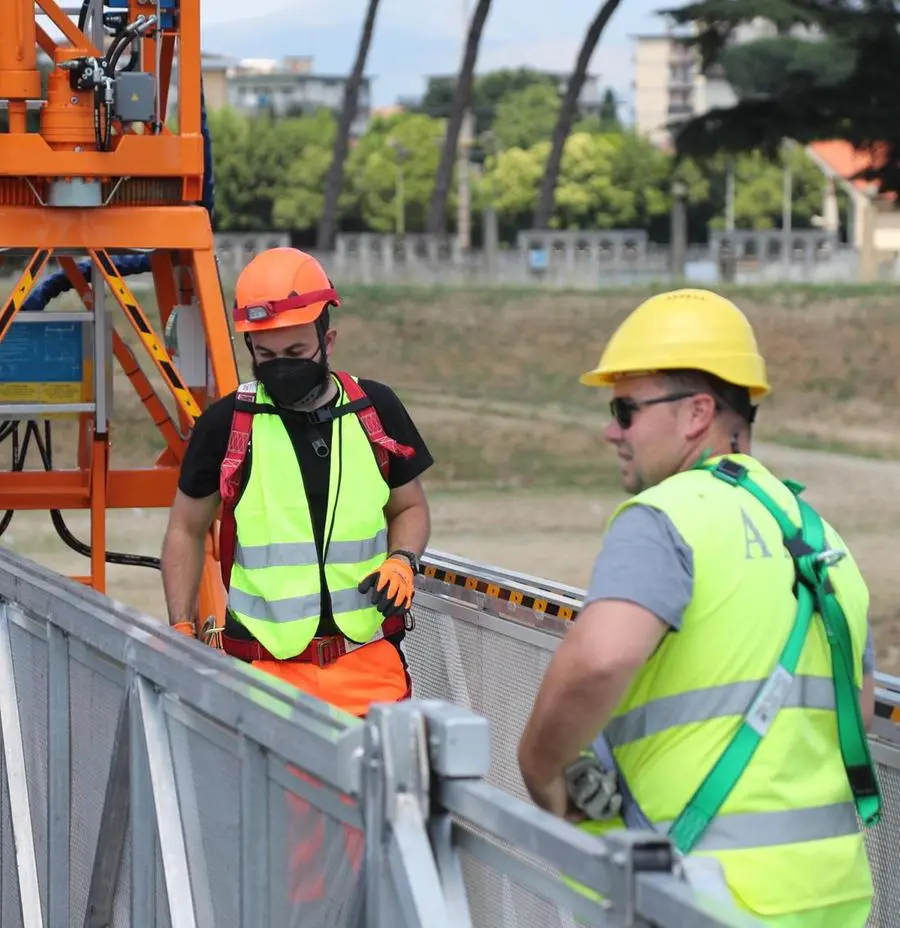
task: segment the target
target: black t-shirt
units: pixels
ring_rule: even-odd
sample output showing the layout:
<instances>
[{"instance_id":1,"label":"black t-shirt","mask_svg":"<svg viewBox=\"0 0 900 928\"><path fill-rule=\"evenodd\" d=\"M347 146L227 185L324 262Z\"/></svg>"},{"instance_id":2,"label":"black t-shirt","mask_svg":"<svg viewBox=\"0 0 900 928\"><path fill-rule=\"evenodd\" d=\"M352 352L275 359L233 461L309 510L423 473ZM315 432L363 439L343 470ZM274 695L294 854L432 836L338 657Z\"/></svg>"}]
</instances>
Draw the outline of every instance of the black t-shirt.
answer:
<instances>
[{"instance_id":1,"label":"black t-shirt","mask_svg":"<svg viewBox=\"0 0 900 928\"><path fill-rule=\"evenodd\" d=\"M333 422L312 425L304 415L285 413L282 418L298 459L307 495L313 532L320 555L320 578L322 586L322 610L318 632L319 636L340 634L333 620L331 602L321 557L324 541L330 478L330 457L317 454L312 443L320 438L330 449ZM207 497L218 492L221 466L227 447L235 405L236 393L231 393L210 405L197 419L182 463L178 487L186 495L193 498ZM388 485L393 489L401 487L418 477L433 464L433 458L403 404L391 388L379 382L360 378L358 383L371 401L381 420L385 433L399 443L413 447L416 453L409 459L389 455ZM245 628L226 615L226 635L246 639L251 637ZM252 448L247 455L242 472L242 487L246 485L252 464ZM401 634L391 639L397 646L405 635ZM336 406L338 396L327 405Z\"/></svg>"}]
</instances>

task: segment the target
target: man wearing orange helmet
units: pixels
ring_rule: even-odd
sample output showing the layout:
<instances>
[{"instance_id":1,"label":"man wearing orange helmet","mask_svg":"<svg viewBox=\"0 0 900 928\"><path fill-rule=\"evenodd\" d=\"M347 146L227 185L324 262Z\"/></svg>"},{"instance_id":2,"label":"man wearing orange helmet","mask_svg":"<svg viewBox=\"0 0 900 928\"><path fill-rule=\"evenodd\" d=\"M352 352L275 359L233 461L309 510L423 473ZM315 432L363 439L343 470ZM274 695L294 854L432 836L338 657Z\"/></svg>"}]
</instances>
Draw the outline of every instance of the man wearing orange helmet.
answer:
<instances>
[{"instance_id":1,"label":"man wearing orange helmet","mask_svg":"<svg viewBox=\"0 0 900 928\"><path fill-rule=\"evenodd\" d=\"M254 380L213 404L197 419L183 463L162 551L162 572L170 623L181 632L192 635L207 532L222 505L220 542L222 573L228 596L222 644L225 651L353 714L364 715L372 701L393 701L409 697L410 682L400 644L410 625L414 578L430 532L429 509L419 477L434 461L405 408L390 387L328 368L335 337L328 312L341 302L323 267L312 256L292 248L275 248L259 254L245 267L236 284L234 323L252 353Z\"/></svg>"},{"instance_id":2,"label":"man wearing orange helmet","mask_svg":"<svg viewBox=\"0 0 900 928\"><path fill-rule=\"evenodd\" d=\"M874 711L873 660L867 642L868 589L843 539L801 498L801 485L779 479L749 453L757 401L770 392L765 366L748 320L733 303L711 291L684 289L658 295L642 303L614 333L595 369L581 376L582 384L612 388L611 415L604 436L617 453L623 486L633 496L613 511L582 611L554 654L518 749L524 782L537 803L597 834L620 827L657 829L670 837L692 881L733 901L771 928L863 928L869 915L873 889L860 822L877 823L882 802L864 731Z\"/></svg>"}]
</instances>

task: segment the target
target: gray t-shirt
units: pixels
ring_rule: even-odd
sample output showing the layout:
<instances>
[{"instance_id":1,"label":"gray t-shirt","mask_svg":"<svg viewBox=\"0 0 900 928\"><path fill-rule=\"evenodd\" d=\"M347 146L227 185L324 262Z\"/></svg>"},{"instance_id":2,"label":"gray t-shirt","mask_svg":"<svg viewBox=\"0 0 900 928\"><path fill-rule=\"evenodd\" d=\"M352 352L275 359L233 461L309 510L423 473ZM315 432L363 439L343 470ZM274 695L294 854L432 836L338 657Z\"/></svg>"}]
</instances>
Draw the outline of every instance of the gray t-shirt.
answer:
<instances>
[{"instance_id":1,"label":"gray t-shirt","mask_svg":"<svg viewBox=\"0 0 900 928\"><path fill-rule=\"evenodd\" d=\"M634 505L622 512L614 521L608 532L602 548L596 559L584 604L609 598L632 602L648 610L676 631L680 628L683 614L691 599L693 590L693 557L692 550L666 514L655 508L643 505ZM870 627L863 656L863 673L874 673L874 645Z\"/></svg>"}]
</instances>

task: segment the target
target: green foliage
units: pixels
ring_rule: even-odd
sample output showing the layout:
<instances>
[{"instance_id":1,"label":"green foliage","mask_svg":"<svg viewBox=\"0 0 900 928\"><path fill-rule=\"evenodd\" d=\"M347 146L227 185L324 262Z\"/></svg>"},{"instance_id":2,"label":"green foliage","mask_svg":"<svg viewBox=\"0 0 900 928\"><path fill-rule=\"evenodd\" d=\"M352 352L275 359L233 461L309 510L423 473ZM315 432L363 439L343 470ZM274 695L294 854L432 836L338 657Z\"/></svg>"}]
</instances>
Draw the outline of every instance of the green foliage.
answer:
<instances>
[{"instance_id":1,"label":"green foliage","mask_svg":"<svg viewBox=\"0 0 900 928\"><path fill-rule=\"evenodd\" d=\"M874 167L859 176L879 183L883 192L900 192L900 72L896 66L900 56L900 14L895 3L884 0L837 0L824 4L787 0L703 0L678 9L664 11L678 24L693 24L700 30L697 42L705 66L723 61L728 40L737 25L761 17L774 21L783 33L792 25L813 26L832 48L841 50L827 66L819 67L821 50L805 49L806 62L791 62L776 86L763 82L762 94L740 100L733 108L715 109L689 121L676 135L677 152L701 158L718 152L760 149L774 156L785 137L805 144L818 139L844 139L856 148L873 153Z\"/></svg>"},{"instance_id":2,"label":"green foliage","mask_svg":"<svg viewBox=\"0 0 900 928\"><path fill-rule=\"evenodd\" d=\"M775 162L764 158L757 152L747 154L735 160L735 224L737 228L762 230L780 227L784 198L784 164L791 168L792 227L809 227L813 216L821 214L825 182L821 173L801 149L795 149L785 158ZM724 217L716 217L711 224L719 228L724 227Z\"/></svg>"},{"instance_id":3,"label":"green foliage","mask_svg":"<svg viewBox=\"0 0 900 928\"><path fill-rule=\"evenodd\" d=\"M821 86L837 84L852 72L855 59L854 51L840 40L806 41L790 36L777 36L728 47L723 53L721 59L726 78L732 86L739 98L762 95L771 96L802 75L814 75Z\"/></svg>"},{"instance_id":4,"label":"green foliage","mask_svg":"<svg viewBox=\"0 0 900 928\"><path fill-rule=\"evenodd\" d=\"M494 139L501 149L518 148L528 148L551 136L557 119L560 106L560 96L554 87L544 83L537 83L511 93L498 103L492 129Z\"/></svg>"},{"instance_id":5,"label":"green foliage","mask_svg":"<svg viewBox=\"0 0 900 928\"><path fill-rule=\"evenodd\" d=\"M726 160L723 154L699 160L673 157L614 121L615 98L607 93L601 113L576 124L565 146L551 227L563 229L644 228L658 239L666 237L673 181L685 183L691 233L703 235L708 226L724 224ZM261 231L279 229L302 235L315 229L323 206L324 181L331 161L336 125L334 117L326 111L276 120L268 116L251 118L228 108L210 114L216 181L216 216L219 230ZM444 133L444 121L420 112L402 112L373 120L364 136L352 143L338 206L341 227L394 233L402 206L404 230L411 233L423 232ZM557 88L537 81L514 89L498 103L490 134L480 138L472 158L472 223L490 206L497 214L503 240L511 240L531 223L559 104ZM781 224L783 175L780 165L753 152L736 157L735 220L738 228L774 228ZM808 227L813 216L822 212L823 178L798 146L790 155L793 175L793 227ZM450 213L455 213L456 183L451 185Z\"/></svg>"},{"instance_id":6,"label":"green foliage","mask_svg":"<svg viewBox=\"0 0 900 928\"><path fill-rule=\"evenodd\" d=\"M349 155L347 166L347 186L340 200L341 208L355 215L371 229L381 232L394 232L397 213L398 174L401 170L406 229L412 231L421 229L424 225L428 204L433 188L443 134L443 122L426 115L399 113L386 118L374 120L366 134Z\"/></svg>"},{"instance_id":7,"label":"green foliage","mask_svg":"<svg viewBox=\"0 0 900 928\"><path fill-rule=\"evenodd\" d=\"M557 89L557 78L544 72L529 68L523 67L516 69L502 69L475 77L472 90L471 107L475 120L477 134L486 131L493 125L498 105L510 95L535 86L542 86ZM430 78L420 106L416 110L432 117L443 119L449 118L457 78L453 76Z\"/></svg>"}]
</instances>

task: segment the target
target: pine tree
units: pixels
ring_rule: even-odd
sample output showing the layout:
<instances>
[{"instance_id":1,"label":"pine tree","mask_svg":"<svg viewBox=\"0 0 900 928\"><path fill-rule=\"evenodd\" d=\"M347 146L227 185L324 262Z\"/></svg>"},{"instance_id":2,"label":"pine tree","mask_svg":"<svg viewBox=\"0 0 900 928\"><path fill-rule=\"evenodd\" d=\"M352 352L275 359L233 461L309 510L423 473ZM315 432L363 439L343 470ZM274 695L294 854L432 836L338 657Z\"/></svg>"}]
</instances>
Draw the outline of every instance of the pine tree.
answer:
<instances>
[{"instance_id":1,"label":"pine tree","mask_svg":"<svg viewBox=\"0 0 900 928\"><path fill-rule=\"evenodd\" d=\"M850 64L845 75L835 81L834 74L806 68L790 72L776 92L745 97L731 108L716 108L687 122L674 135L677 154L701 158L723 151L737 152L760 148L774 157L785 137L804 144L819 139L843 139L874 156L875 166L859 176L877 182L883 191L900 191L900 35L900 16L892 0L728 0L702 0L679 9L664 11L678 24L694 23L698 31L696 42L704 69L721 60L736 26L760 17L773 22L783 36L794 26L805 26L840 46Z\"/></svg>"}]
</instances>

